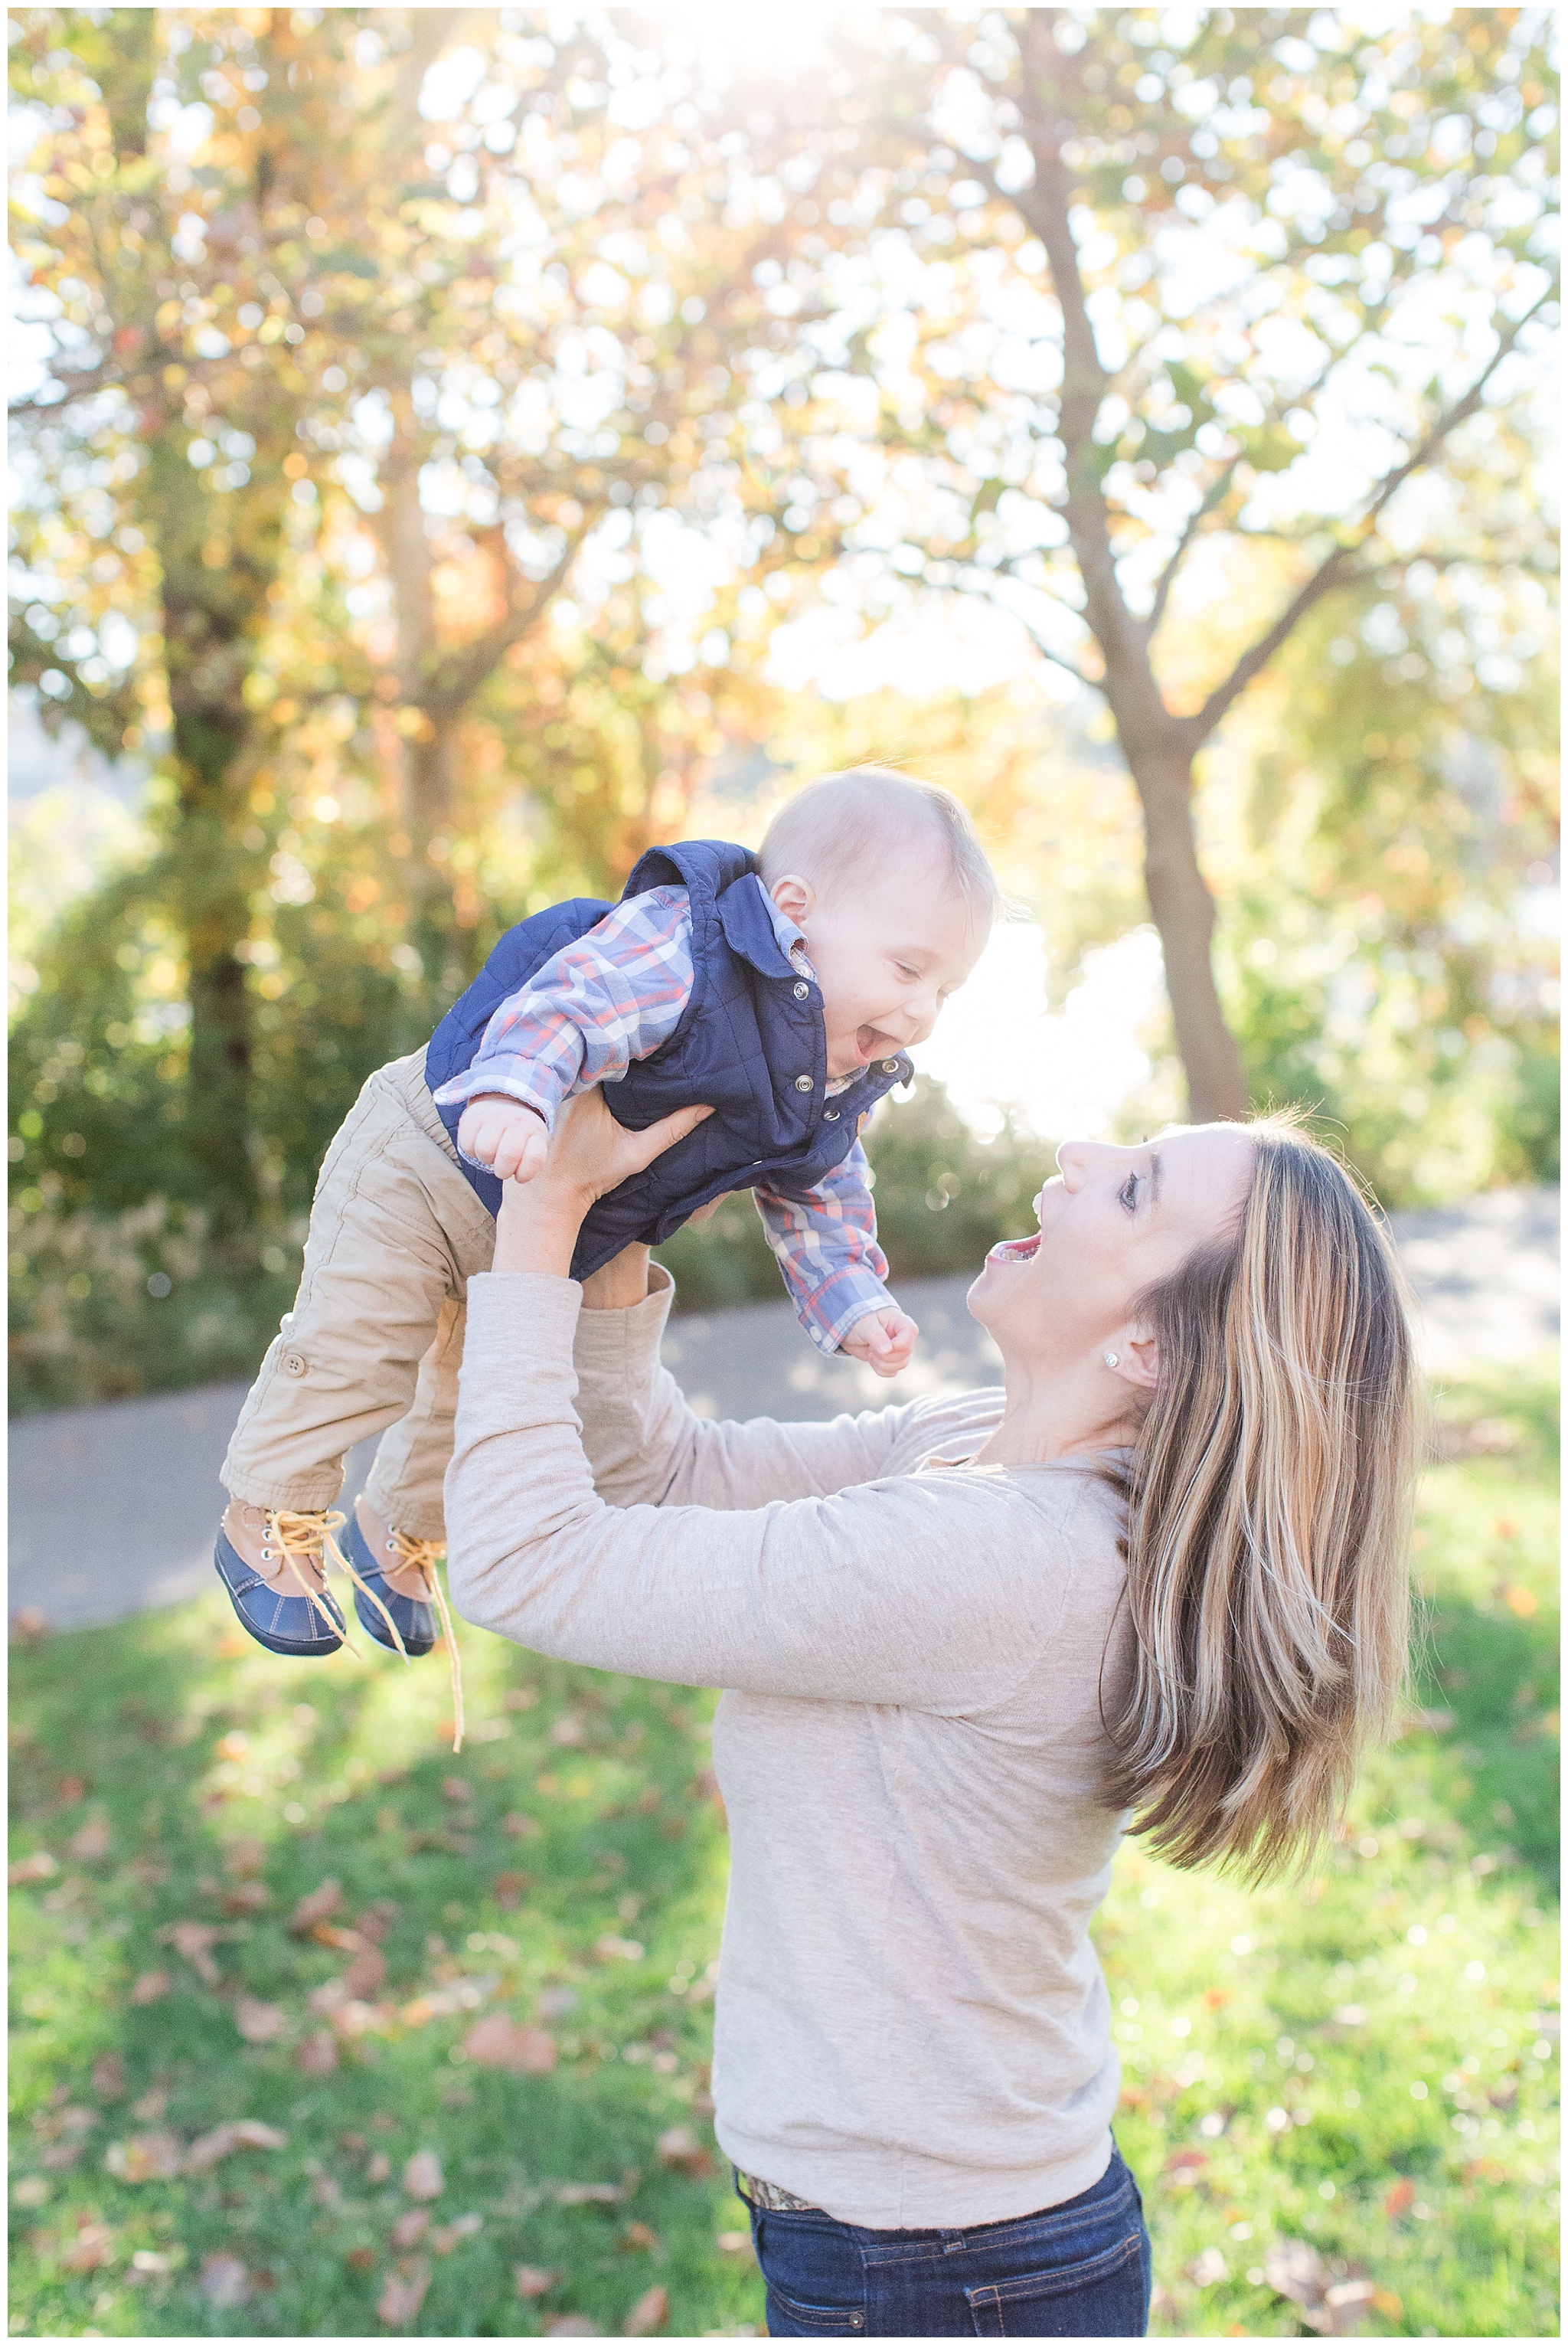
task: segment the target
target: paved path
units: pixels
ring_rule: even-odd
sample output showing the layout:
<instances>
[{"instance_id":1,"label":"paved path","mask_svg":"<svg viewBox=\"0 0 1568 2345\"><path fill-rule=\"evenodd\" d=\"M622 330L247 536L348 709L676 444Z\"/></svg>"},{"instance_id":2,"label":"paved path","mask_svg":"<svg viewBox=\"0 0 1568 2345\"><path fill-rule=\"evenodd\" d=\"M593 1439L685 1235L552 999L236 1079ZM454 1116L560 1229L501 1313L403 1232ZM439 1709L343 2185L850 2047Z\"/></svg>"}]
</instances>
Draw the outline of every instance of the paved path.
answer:
<instances>
[{"instance_id":1,"label":"paved path","mask_svg":"<svg viewBox=\"0 0 1568 2345\"><path fill-rule=\"evenodd\" d=\"M12 1426L10 1447L10 1614L32 1607L56 1629L100 1623L179 1601L212 1587L211 1541L222 1496L216 1476L246 1387L234 1385L22 1419ZM767 1304L674 1321L665 1354L697 1409L705 1416L827 1417L840 1410L999 1380L998 1355L964 1310L966 1277L906 1282L898 1292L923 1328L916 1363L891 1386L853 1363L821 1358L802 1337L785 1304ZM1472 1359L1509 1359L1540 1352L1558 1340L1558 1192L1495 1192L1452 1209L1394 1217L1401 1254L1421 1304L1425 1356L1440 1374ZM358 1491L369 1469L372 1444L350 1454L349 1490Z\"/></svg>"}]
</instances>

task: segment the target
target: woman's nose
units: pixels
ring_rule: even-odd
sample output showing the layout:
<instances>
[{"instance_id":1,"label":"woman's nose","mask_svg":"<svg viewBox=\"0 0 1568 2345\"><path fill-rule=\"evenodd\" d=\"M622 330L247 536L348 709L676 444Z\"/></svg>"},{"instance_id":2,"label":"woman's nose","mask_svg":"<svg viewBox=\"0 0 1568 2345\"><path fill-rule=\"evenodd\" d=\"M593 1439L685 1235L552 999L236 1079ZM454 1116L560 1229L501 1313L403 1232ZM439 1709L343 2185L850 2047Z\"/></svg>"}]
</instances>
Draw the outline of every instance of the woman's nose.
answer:
<instances>
[{"instance_id":1,"label":"woman's nose","mask_svg":"<svg viewBox=\"0 0 1568 2345\"><path fill-rule=\"evenodd\" d=\"M1084 1178L1088 1156L1092 1151L1093 1143L1077 1140L1067 1140L1058 1143L1056 1153L1058 1170L1069 1192L1075 1190Z\"/></svg>"}]
</instances>

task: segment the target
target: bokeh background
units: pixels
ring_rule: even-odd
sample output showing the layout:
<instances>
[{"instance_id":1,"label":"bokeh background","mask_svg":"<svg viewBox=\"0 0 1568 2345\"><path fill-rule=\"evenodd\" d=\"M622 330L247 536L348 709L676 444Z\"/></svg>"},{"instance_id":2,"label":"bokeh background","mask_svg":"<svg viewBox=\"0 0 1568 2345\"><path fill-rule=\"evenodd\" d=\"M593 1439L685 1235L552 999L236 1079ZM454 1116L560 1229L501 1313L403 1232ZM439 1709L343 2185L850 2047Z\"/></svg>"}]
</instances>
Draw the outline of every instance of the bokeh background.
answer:
<instances>
[{"instance_id":1,"label":"bokeh background","mask_svg":"<svg viewBox=\"0 0 1568 2345\"><path fill-rule=\"evenodd\" d=\"M248 1376L291 1298L316 1167L366 1073L420 1042L510 922L567 893L615 894L645 845L682 834L757 838L774 805L811 774L870 757L947 784L970 804L1017 910L869 1136L883 1237L898 1276L962 1269L1022 1217L1057 1138L1297 1101L1395 1209L1557 1179L1553 11L1365 5L1320 8L32 9L12 15L11 1408L41 1411ZM496 1750L461 1773L432 1758L436 1697L347 1670L319 1699L195 1612L25 1651L17 1711L28 1907L21 2087L43 2164L23 2175L18 2325L39 2333L374 2333L754 2327L760 2299L703 2133L701 1979L716 1946L723 1829L702 1789L703 1698L667 1703L482 1648ZM1543 2157L1551 1702L1550 1367L1452 1386L1428 1567L1437 1624L1419 1734L1372 1783L1324 1882L1257 1901L1130 1863L1104 1942L1127 1974L1128 2132L1163 2225L1160 2326L1199 2333L1548 2333L1552 2205ZM688 1308L777 1294L748 1200L668 1250ZM550 2041L549 2075L464 2051L476 1976ZM420 2227L405 2161L434 2143L481 2222ZM244 2117L289 2142L207 2163L185 2137ZM1333 2135L1297 2114L1313 2062L1345 2074ZM300 2035L337 1935L363 1976ZM332 1867L346 1902L290 1938L282 1921ZM1409 2080L1417 1979L1445 2045ZM1153 1994L1169 2058L1134 2052Z\"/></svg>"}]
</instances>

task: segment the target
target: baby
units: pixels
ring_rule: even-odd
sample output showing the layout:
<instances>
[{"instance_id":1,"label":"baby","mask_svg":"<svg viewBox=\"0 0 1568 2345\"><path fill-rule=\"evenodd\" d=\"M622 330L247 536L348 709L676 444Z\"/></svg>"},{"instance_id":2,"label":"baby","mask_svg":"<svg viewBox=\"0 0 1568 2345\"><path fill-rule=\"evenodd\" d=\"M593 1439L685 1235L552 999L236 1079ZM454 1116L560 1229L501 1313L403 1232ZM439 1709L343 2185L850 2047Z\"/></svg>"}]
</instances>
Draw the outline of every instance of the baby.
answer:
<instances>
[{"instance_id":1,"label":"baby","mask_svg":"<svg viewBox=\"0 0 1568 2345\"><path fill-rule=\"evenodd\" d=\"M878 1099L913 1073L905 1050L929 1035L946 997L970 974L999 904L998 887L966 812L948 793L871 766L810 784L780 810L756 855L721 841L688 841L643 856L618 905L574 898L509 930L426 1049L372 1075L327 1154L316 1193L298 1294L242 1411L221 1474L229 1496L214 1558L243 1625L269 1650L308 1656L338 1650L345 1625L322 1577L328 1551L348 1569L366 1633L409 1656L430 1650L444 1605L434 1567L444 1548L440 1487L450 1452L467 1278L488 1268L504 1180L528 1181L541 1169L561 1102L596 1083L619 1123L635 1131L699 1102L714 1112L649 1167L597 1202L582 1224L572 1274L584 1279L632 1244L659 1244L726 1192L750 1186L797 1314L813 1343L893 1376L908 1362L918 1329L888 1294L859 1129ZM389 1426L339 1547L336 1499L349 1447Z\"/></svg>"}]
</instances>

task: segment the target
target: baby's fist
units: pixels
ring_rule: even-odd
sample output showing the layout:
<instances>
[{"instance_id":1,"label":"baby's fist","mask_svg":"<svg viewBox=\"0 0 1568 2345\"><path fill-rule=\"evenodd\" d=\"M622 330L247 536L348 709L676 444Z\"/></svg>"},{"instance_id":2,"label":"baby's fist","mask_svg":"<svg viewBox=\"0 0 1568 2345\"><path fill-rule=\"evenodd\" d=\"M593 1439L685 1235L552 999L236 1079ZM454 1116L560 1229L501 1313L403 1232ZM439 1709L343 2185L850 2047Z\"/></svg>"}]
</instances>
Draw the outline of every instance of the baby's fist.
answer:
<instances>
[{"instance_id":1,"label":"baby's fist","mask_svg":"<svg viewBox=\"0 0 1568 2345\"><path fill-rule=\"evenodd\" d=\"M892 1377L908 1364L918 1332L917 1324L893 1304L858 1318L840 1344L842 1352L865 1363L883 1376Z\"/></svg>"},{"instance_id":2,"label":"baby's fist","mask_svg":"<svg viewBox=\"0 0 1568 2345\"><path fill-rule=\"evenodd\" d=\"M466 1157L491 1169L499 1179L528 1182L543 1167L549 1151L542 1120L536 1111L506 1095L491 1094L474 1097L465 1108L458 1129L458 1147Z\"/></svg>"}]
</instances>

